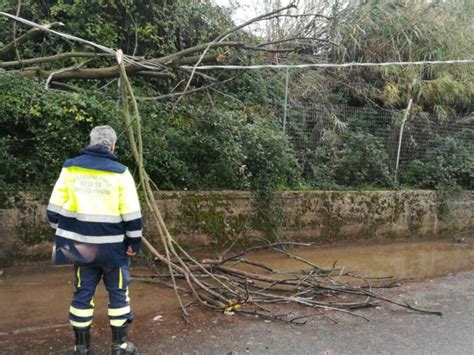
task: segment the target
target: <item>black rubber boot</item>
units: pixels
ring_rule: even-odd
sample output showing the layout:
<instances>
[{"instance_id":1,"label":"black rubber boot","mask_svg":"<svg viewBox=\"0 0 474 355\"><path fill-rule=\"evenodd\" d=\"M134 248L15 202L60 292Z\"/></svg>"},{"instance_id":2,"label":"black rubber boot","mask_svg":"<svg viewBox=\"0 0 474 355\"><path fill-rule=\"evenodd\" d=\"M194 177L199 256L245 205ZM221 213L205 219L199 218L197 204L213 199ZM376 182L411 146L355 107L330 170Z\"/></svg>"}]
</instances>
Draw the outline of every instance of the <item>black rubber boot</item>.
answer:
<instances>
[{"instance_id":1,"label":"black rubber boot","mask_svg":"<svg viewBox=\"0 0 474 355\"><path fill-rule=\"evenodd\" d=\"M88 355L92 354L90 346L90 327L81 328L73 327L75 336L75 354L78 355Z\"/></svg>"},{"instance_id":2,"label":"black rubber boot","mask_svg":"<svg viewBox=\"0 0 474 355\"><path fill-rule=\"evenodd\" d=\"M112 355L121 355L132 354L136 352L136 348L133 343L129 342L127 339L127 325L120 327L112 327Z\"/></svg>"}]
</instances>

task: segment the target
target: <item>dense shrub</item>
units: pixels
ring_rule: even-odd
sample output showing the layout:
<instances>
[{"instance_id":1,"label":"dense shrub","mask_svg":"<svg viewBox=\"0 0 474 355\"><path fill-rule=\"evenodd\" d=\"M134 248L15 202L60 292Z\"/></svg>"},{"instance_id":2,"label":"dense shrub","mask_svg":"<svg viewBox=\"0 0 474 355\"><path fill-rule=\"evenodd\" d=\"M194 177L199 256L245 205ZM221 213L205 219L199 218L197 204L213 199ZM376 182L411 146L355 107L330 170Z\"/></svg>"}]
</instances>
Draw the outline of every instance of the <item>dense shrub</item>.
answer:
<instances>
[{"instance_id":1,"label":"dense shrub","mask_svg":"<svg viewBox=\"0 0 474 355\"><path fill-rule=\"evenodd\" d=\"M338 143L332 146L320 146L308 151L302 156L306 182L312 187L323 189L338 189L352 187L360 188L365 187L389 187L393 185L393 173L390 168L390 163L386 148L380 138L376 137L369 133L360 131L355 132L347 131L342 134Z\"/></svg>"},{"instance_id":2,"label":"dense shrub","mask_svg":"<svg viewBox=\"0 0 474 355\"><path fill-rule=\"evenodd\" d=\"M202 107L193 106L192 114L176 114L172 117L167 117L166 113L145 119L146 139L152 149L147 155L147 167L150 174L160 186L166 189L186 188L195 189L221 188L242 189L254 188L264 183L275 187L279 185L288 186L295 186L299 176L298 165L288 142L270 121L266 120L254 113L250 114L239 111L220 109L209 110Z\"/></svg>"},{"instance_id":3,"label":"dense shrub","mask_svg":"<svg viewBox=\"0 0 474 355\"><path fill-rule=\"evenodd\" d=\"M75 94L66 94L53 91L45 91L41 83L10 75L2 75L0 79L0 123L2 127L0 134L0 184L11 184L32 185L49 184L54 181L65 159L77 153L88 140L89 130L95 125L108 123L118 127L119 118L116 108L116 104L112 101L91 93Z\"/></svg>"},{"instance_id":4,"label":"dense shrub","mask_svg":"<svg viewBox=\"0 0 474 355\"><path fill-rule=\"evenodd\" d=\"M421 159L412 161L404 171L401 177L401 182L407 185L422 188L436 188L450 186L461 188L470 189L474 189L474 144L472 140L462 140L455 136L453 137L439 137L432 143L432 147L427 151L425 157Z\"/></svg>"},{"instance_id":5,"label":"dense shrub","mask_svg":"<svg viewBox=\"0 0 474 355\"><path fill-rule=\"evenodd\" d=\"M304 151L300 158L303 166L303 172L304 179L308 185L312 188L327 190L340 189L341 187L337 185L335 175L336 173L334 167L334 155L328 147L317 147L313 149L308 149Z\"/></svg>"},{"instance_id":6,"label":"dense shrub","mask_svg":"<svg viewBox=\"0 0 474 355\"><path fill-rule=\"evenodd\" d=\"M342 146L340 150L337 154L337 159L334 163L335 173L335 180L338 185L362 187L370 185L388 187L392 185L392 174L390 170L390 163L387 151L381 139L368 133L360 132L350 132L344 136Z\"/></svg>"},{"instance_id":7,"label":"dense shrub","mask_svg":"<svg viewBox=\"0 0 474 355\"><path fill-rule=\"evenodd\" d=\"M265 184L271 187L296 185L299 175L298 165L287 140L268 119L264 119L254 112L248 111L210 108L197 102L184 102L181 110L170 115L166 105L154 103L142 106L146 166L150 176L161 189L222 189L226 188L246 189ZM74 155L88 143L88 133L95 124L111 124L119 134L117 153L123 162L133 167L116 101L97 94L67 94L55 91L46 91L40 83L14 76L9 75L0 77L0 117L2 128L0 135L0 184L30 186L54 183L64 160Z\"/></svg>"}]
</instances>

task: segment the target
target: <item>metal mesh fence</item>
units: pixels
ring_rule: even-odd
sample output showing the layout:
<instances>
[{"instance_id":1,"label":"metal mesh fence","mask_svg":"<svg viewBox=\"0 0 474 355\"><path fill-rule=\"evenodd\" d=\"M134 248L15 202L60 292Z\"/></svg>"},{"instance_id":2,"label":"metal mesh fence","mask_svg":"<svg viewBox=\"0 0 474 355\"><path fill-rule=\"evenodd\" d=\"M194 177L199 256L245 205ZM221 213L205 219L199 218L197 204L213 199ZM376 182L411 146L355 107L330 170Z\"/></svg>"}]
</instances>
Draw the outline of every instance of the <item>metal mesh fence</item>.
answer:
<instances>
[{"instance_id":1,"label":"metal mesh fence","mask_svg":"<svg viewBox=\"0 0 474 355\"><path fill-rule=\"evenodd\" d=\"M412 115L405 125L403 132L403 137L401 146L400 163L400 169L407 167L412 161L425 159L428 152L439 144L439 142L448 139L457 140L465 144L465 149L474 143L474 117L452 122L445 122L441 121L434 115ZM447 153L456 153L454 151Z\"/></svg>"},{"instance_id":2,"label":"metal mesh fence","mask_svg":"<svg viewBox=\"0 0 474 355\"><path fill-rule=\"evenodd\" d=\"M333 187L337 185L352 186L381 185L390 186L400 183L412 183L421 187L429 185L430 176L422 176L423 171L416 171L416 167L428 168L434 159L445 159L448 166L451 160L462 159L461 163L470 163L465 161L465 152L474 158L474 117L469 117L452 121L442 119L434 115L411 113L403 126L404 110L390 110L378 108L364 108L345 106L306 105L288 105L285 115L282 108L277 111L282 123L282 127L298 153L302 164L305 181L316 187ZM474 180L471 161L470 170L466 172ZM413 182L413 176L416 172L419 176Z\"/></svg>"},{"instance_id":3,"label":"metal mesh fence","mask_svg":"<svg viewBox=\"0 0 474 355\"><path fill-rule=\"evenodd\" d=\"M333 106L330 108L320 105L310 105L306 106L292 107L287 114L287 119L286 126L284 130L297 149L312 149L323 146L331 139L330 134L341 134L347 131L362 131L381 138L387 143L387 149L391 148L390 139L396 129L396 124L393 119L400 113L394 111L382 110L344 106Z\"/></svg>"}]
</instances>

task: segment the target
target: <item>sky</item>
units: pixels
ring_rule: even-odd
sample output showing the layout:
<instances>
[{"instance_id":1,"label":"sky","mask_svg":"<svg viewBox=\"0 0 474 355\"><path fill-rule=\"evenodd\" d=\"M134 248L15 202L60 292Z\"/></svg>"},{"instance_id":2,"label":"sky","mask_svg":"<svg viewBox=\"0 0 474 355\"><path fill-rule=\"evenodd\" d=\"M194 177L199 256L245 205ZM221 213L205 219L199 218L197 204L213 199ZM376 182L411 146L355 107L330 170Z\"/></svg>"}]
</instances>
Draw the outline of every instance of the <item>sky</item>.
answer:
<instances>
[{"instance_id":1,"label":"sky","mask_svg":"<svg viewBox=\"0 0 474 355\"><path fill-rule=\"evenodd\" d=\"M237 22L235 23L240 23L245 21L253 17L258 16L257 13L262 13L263 9L262 3L260 1L248 0L213 0L214 3L220 6L224 7L228 7L235 8L233 19Z\"/></svg>"},{"instance_id":2,"label":"sky","mask_svg":"<svg viewBox=\"0 0 474 355\"><path fill-rule=\"evenodd\" d=\"M257 16L261 15L265 13L264 8L263 1L253 0L213 0L214 3L220 6L234 8L233 14L233 18L236 24L240 24L253 18ZM255 34L261 34L263 27L257 23L250 26L246 29L249 30ZM288 5L292 0L281 0L282 7Z\"/></svg>"}]
</instances>

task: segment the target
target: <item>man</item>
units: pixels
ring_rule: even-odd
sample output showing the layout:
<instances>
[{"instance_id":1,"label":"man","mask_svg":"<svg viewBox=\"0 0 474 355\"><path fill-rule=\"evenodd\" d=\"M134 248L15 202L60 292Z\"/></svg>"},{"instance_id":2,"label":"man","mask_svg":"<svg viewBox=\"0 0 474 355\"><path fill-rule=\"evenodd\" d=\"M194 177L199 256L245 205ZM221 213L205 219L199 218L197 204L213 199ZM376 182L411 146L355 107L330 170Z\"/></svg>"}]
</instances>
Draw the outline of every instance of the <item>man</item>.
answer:
<instances>
[{"instance_id":1,"label":"man","mask_svg":"<svg viewBox=\"0 0 474 355\"><path fill-rule=\"evenodd\" d=\"M112 354L131 354L136 350L133 344L127 340L127 326L133 319L129 303L128 286L130 280L129 259L140 250L143 221L134 180L126 166L119 163L114 153L117 135L111 126L97 126L90 132L90 146L82 150L80 155L65 162L60 175L54 187L47 210L48 219L55 232L55 246L53 252L53 261L57 264L73 264L75 269L75 291L69 311L69 318L75 334L75 354L90 354L90 330L94 309L94 295L96 287L102 277L109 296L109 319L112 330Z\"/></svg>"}]
</instances>

